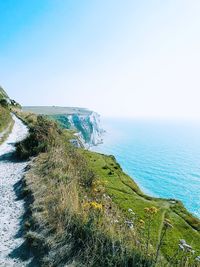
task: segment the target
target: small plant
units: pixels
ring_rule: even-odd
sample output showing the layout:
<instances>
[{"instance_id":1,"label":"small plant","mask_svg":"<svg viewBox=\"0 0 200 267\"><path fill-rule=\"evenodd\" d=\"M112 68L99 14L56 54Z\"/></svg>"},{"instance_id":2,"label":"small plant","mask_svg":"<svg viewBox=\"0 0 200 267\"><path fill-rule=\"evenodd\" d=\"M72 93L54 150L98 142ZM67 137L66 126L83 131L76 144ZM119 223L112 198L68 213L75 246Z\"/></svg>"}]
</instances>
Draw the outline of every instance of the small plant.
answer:
<instances>
[{"instance_id":1,"label":"small plant","mask_svg":"<svg viewBox=\"0 0 200 267\"><path fill-rule=\"evenodd\" d=\"M8 103L6 99L2 98L4 99L0 99L0 105L3 107L8 107Z\"/></svg>"},{"instance_id":2,"label":"small plant","mask_svg":"<svg viewBox=\"0 0 200 267\"><path fill-rule=\"evenodd\" d=\"M90 203L91 207L95 209L95 210L99 210L102 211L103 207L102 208L102 204L98 203L94 201Z\"/></svg>"}]
</instances>

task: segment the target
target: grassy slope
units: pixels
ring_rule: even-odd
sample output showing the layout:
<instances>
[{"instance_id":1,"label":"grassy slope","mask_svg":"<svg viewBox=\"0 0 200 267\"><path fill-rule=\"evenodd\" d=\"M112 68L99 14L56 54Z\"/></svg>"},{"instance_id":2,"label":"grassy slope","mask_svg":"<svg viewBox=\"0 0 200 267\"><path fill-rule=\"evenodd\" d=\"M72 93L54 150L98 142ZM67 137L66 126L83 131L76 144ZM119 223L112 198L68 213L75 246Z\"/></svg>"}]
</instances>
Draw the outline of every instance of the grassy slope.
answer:
<instances>
[{"instance_id":1,"label":"grassy slope","mask_svg":"<svg viewBox=\"0 0 200 267\"><path fill-rule=\"evenodd\" d=\"M88 266L150 266L148 262L154 257L157 244L162 233L163 221L165 217L171 220L173 228L167 232L164 244L161 249L164 260L161 256L159 266L163 266L165 259L169 259L177 250L179 239L185 239L196 251L194 257L200 254L199 249L200 245L199 220L192 217L179 202L174 202L167 200L152 198L143 194L133 180L123 172L112 156L107 156L85 150L73 148L68 141L72 136L71 132L58 130L54 122L39 120L33 115L21 113L22 118L32 127L31 138L18 146L18 156L39 155L33 163L32 167L26 177L27 190L31 192L33 199L31 210L31 215L27 223L29 230L27 237L34 247L40 247L42 263L46 262L47 266L61 266L73 257L79 265ZM147 220L144 208L153 206L160 209L153 219L150 234L151 247L147 258L144 248ZM133 230L127 228L124 222L133 218L128 209L134 210L135 225ZM142 218L146 224L141 229L138 223ZM193 263L187 266L198 266ZM169 266L173 266L172 261Z\"/></svg>"},{"instance_id":2,"label":"grassy slope","mask_svg":"<svg viewBox=\"0 0 200 267\"><path fill-rule=\"evenodd\" d=\"M11 116L10 113L9 107L4 107L0 105L0 145L3 142L11 131L13 126L13 121ZM0 100L4 99L8 99L8 96L4 90L0 87Z\"/></svg>"},{"instance_id":3,"label":"grassy slope","mask_svg":"<svg viewBox=\"0 0 200 267\"><path fill-rule=\"evenodd\" d=\"M12 128L13 123L12 120L9 109L1 106L0 104L0 134L1 138L0 139L0 143L4 142L3 141L7 136L11 130ZM5 91L0 87L0 100L5 99L9 98L8 97ZM5 130L5 135L4 133L2 137L1 134L3 132L4 132Z\"/></svg>"},{"instance_id":4,"label":"grassy slope","mask_svg":"<svg viewBox=\"0 0 200 267\"><path fill-rule=\"evenodd\" d=\"M88 159L89 164L101 180L105 182L106 190L116 204L126 213L130 207L140 218L145 219L145 213L144 208L154 206L160 209L153 222L152 233L152 239L154 246L157 243L163 223L164 216L172 221L173 228L168 232L166 242L162 249L163 252L166 257L172 256L178 247L179 239L185 239L187 243L191 244L198 254L200 253L200 224L199 220L192 217L191 215L185 214L185 217L189 216L193 223L189 224L184 218L183 220L184 215L180 211L182 208L181 203L177 202L173 205L174 201L153 198L143 195L138 187L130 177L123 173L120 167L112 156L107 156L87 151L83 151L83 153Z\"/></svg>"},{"instance_id":5,"label":"grassy slope","mask_svg":"<svg viewBox=\"0 0 200 267\"><path fill-rule=\"evenodd\" d=\"M9 110L0 106L0 133L4 131L8 126L11 120L11 118Z\"/></svg>"},{"instance_id":6,"label":"grassy slope","mask_svg":"<svg viewBox=\"0 0 200 267\"><path fill-rule=\"evenodd\" d=\"M8 97L7 93L5 92L1 86L0 87L0 100L3 99L7 99Z\"/></svg>"}]
</instances>

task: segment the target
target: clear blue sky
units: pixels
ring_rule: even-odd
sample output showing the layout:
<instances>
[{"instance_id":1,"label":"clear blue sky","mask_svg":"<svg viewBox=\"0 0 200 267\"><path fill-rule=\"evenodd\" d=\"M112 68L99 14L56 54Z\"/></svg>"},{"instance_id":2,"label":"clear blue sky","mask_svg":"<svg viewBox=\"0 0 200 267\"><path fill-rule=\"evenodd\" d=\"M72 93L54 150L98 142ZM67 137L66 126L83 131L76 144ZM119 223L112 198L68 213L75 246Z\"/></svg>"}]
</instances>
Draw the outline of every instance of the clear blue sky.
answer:
<instances>
[{"instance_id":1,"label":"clear blue sky","mask_svg":"<svg viewBox=\"0 0 200 267\"><path fill-rule=\"evenodd\" d=\"M200 15L200 0L194 0L143 0L139 1L131 0L21 0L0 0L0 84L6 89L10 96L24 105L53 105L86 107L98 111L101 115L118 116L145 117L169 117L200 118Z\"/></svg>"}]
</instances>

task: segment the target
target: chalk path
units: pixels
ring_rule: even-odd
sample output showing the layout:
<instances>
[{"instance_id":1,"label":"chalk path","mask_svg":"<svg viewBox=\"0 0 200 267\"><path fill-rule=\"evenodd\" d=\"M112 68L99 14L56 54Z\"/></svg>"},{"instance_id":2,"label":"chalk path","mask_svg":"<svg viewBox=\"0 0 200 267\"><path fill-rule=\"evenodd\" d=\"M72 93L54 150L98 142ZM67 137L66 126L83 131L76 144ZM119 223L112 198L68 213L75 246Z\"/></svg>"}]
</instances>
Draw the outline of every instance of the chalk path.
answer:
<instances>
[{"instance_id":1,"label":"chalk path","mask_svg":"<svg viewBox=\"0 0 200 267\"><path fill-rule=\"evenodd\" d=\"M27 260L23 261L22 259L18 258L18 254L20 255L24 242L24 240L20 232L23 215L25 211L24 208L24 200L19 198L17 193L20 189L20 182L24 174L24 170L28 163L29 162L21 162L15 161L12 157L15 150L14 144L19 141L23 140L27 136L28 132L28 128L17 118L13 115L14 124L13 129L11 133L7 139L0 147L0 267L10 267L12 266L17 267L30 266Z\"/></svg>"}]
</instances>

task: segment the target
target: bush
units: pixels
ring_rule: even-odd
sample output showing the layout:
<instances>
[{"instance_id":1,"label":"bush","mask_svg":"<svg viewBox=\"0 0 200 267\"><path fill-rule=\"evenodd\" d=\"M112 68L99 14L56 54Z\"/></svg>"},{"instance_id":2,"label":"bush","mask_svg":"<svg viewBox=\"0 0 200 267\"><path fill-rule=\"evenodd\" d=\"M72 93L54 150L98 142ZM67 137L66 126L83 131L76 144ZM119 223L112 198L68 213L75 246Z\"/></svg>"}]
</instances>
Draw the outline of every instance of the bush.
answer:
<instances>
[{"instance_id":1,"label":"bush","mask_svg":"<svg viewBox=\"0 0 200 267\"><path fill-rule=\"evenodd\" d=\"M4 99L0 99L0 105L3 107L8 107L8 103L6 99L2 98Z\"/></svg>"},{"instance_id":2,"label":"bush","mask_svg":"<svg viewBox=\"0 0 200 267\"><path fill-rule=\"evenodd\" d=\"M49 121L44 117L42 116L38 116L37 119L36 123L32 126L31 127L29 131L29 136L24 140L16 144L16 157L20 159L27 159L31 156L35 156L42 152L46 152L50 146L55 145L55 144L59 139L59 134L60 132L55 122Z\"/></svg>"}]
</instances>

